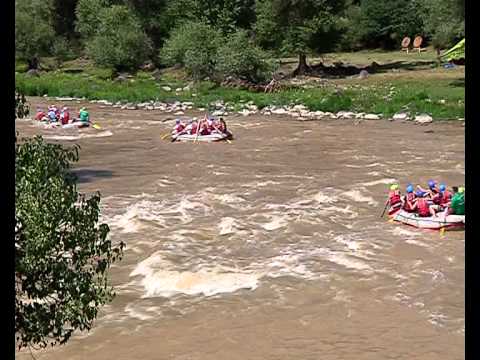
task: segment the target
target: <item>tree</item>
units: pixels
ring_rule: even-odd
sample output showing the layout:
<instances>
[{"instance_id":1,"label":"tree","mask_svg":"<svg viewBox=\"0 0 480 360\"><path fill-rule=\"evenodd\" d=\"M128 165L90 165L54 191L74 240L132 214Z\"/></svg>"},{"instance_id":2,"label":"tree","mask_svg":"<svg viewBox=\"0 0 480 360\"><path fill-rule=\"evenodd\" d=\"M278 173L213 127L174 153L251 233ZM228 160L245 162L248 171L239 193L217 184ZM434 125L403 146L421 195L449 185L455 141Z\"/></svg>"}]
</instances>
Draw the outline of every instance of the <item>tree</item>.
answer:
<instances>
[{"instance_id":1,"label":"tree","mask_svg":"<svg viewBox=\"0 0 480 360\"><path fill-rule=\"evenodd\" d=\"M257 18L256 31L260 39L266 39L273 34L274 42L278 41L285 52L297 54L299 61L298 68L294 71L294 75L299 75L304 74L310 70L306 60L307 53L312 51L316 46L316 38L323 36L327 33L331 32L335 27L337 19L337 15L343 10L344 4L344 0L257 0Z\"/></svg>"},{"instance_id":2,"label":"tree","mask_svg":"<svg viewBox=\"0 0 480 360\"><path fill-rule=\"evenodd\" d=\"M16 293L15 322L16 342L18 347L33 346L45 347L50 344L65 343L75 330L90 330L98 312L99 307L112 299L115 294L107 279L107 271L113 262L121 258L124 244L113 245L107 237L110 228L105 224L98 224L100 195L96 194L89 198L77 192L75 176L70 172L70 164L78 160L78 146L64 149L61 145L45 143L40 136L16 144L15 176L16 180L15 193L15 281Z\"/></svg>"},{"instance_id":3,"label":"tree","mask_svg":"<svg viewBox=\"0 0 480 360\"><path fill-rule=\"evenodd\" d=\"M454 0L423 0L425 24L425 31L429 36L435 49L439 52L441 48L445 48L451 46L465 36L464 13L464 1Z\"/></svg>"},{"instance_id":4,"label":"tree","mask_svg":"<svg viewBox=\"0 0 480 360\"><path fill-rule=\"evenodd\" d=\"M75 11L76 19L75 26L75 30L86 40L92 38L95 34L97 30L100 20L100 15L102 11L109 6L110 2L107 0L79 0L76 7Z\"/></svg>"},{"instance_id":5,"label":"tree","mask_svg":"<svg viewBox=\"0 0 480 360\"><path fill-rule=\"evenodd\" d=\"M364 43L368 46L380 46L384 48L391 48L398 47L403 37L408 36L413 37L417 35L423 35L423 16L424 12L422 4L418 1L414 0L362 0L361 5L362 18L360 25L360 32L362 33Z\"/></svg>"},{"instance_id":6,"label":"tree","mask_svg":"<svg viewBox=\"0 0 480 360\"><path fill-rule=\"evenodd\" d=\"M218 48L224 39L219 31L207 24L196 22L187 22L178 26L174 29L170 38L166 41L164 46L160 52L161 61L166 65L174 65L176 64L183 65L189 74L196 79L200 79L213 76L215 71L216 57Z\"/></svg>"},{"instance_id":7,"label":"tree","mask_svg":"<svg viewBox=\"0 0 480 360\"><path fill-rule=\"evenodd\" d=\"M220 30L224 34L235 32L237 26L246 29L251 28L255 20L254 0L213 0L209 1L197 0L169 0L167 8L168 17L171 22L170 27L174 27L185 21L194 22L202 22Z\"/></svg>"},{"instance_id":8,"label":"tree","mask_svg":"<svg viewBox=\"0 0 480 360\"><path fill-rule=\"evenodd\" d=\"M15 90L15 114L16 118L24 118L29 115L30 109L30 108L23 92L21 92L17 87Z\"/></svg>"},{"instance_id":9,"label":"tree","mask_svg":"<svg viewBox=\"0 0 480 360\"><path fill-rule=\"evenodd\" d=\"M52 0L15 0L15 48L17 57L27 61L30 69L37 69L39 64L38 57L42 55L49 54L53 40L55 35L52 20L52 8L53 10Z\"/></svg>"},{"instance_id":10,"label":"tree","mask_svg":"<svg viewBox=\"0 0 480 360\"><path fill-rule=\"evenodd\" d=\"M96 32L92 39L87 41L87 53L98 65L115 68L117 70L135 69L145 61L151 53L152 47L151 42L143 30L139 21L128 7L119 5L115 5L110 7L100 10L99 19Z\"/></svg>"},{"instance_id":11,"label":"tree","mask_svg":"<svg viewBox=\"0 0 480 360\"><path fill-rule=\"evenodd\" d=\"M237 78L243 78L253 82L263 81L271 77L276 65L269 60L267 54L257 46L255 46L249 38L247 32L243 30L240 30L235 33L228 36L219 47L217 52L215 70L223 78L230 76Z\"/></svg>"}]
</instances>

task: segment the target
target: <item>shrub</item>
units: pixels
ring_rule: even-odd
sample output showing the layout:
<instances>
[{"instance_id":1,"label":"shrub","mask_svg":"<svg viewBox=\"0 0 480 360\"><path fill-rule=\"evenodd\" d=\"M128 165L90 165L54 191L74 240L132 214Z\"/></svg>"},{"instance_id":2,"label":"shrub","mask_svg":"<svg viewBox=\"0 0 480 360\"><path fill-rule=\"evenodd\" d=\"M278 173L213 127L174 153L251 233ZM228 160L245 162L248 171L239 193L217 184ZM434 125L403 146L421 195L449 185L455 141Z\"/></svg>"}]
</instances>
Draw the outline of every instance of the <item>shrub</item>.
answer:
<instances>
[{"instance_id":1,"label":"shrub","mask_svg":"<svg viewBox=\"0 0 480 360\"><path fill-rule=\"evenodd\" d=\"M51 45L54 38L54 31L52 21L52 10L53 6L51 0L46 1L36 0L17 0L15 3L15 51L18 58L29 61L29 67L36 68L36 61L31 61L36 57L49 54L51 49Z\"/></svg>"},{"instance_id":2,"label":"shrub","mask_svg":"<svg viewBox=\"0 0 480 360\"><path fill-rule=\"evenodd\" d=\"M219 47L217 55L216 70L222 77L231 76L245 78L253 82L263 81L271 77L276 65L273 61L269 61L265 52L250 41L245 31L239 31L227 37L226 41Z\"/></svg>"},{"instance_id":3,"label":"shrub","mask_svg":"<svg viewBox=\"0 0 480 360\"><path fill-rule=\"evenodd\" d=\"M79 0L75 10L76 18L75 30L85 39L88 39L94 36L98 28L100 21L100 15L102 10L108 7L109 3L109 0Z\"/></svg>"},{"instance_id":4,"label":"shrub","mask_svg":"<svg viewBox=\"0 0 480 360\"><path fill-rule=\"evenodd\" d=\"M138 20L127 7L115 5L111 7L101 10L99 20L98 29L92 39L87 42L87 52L97 65L115 68L117 70L124 70L136 68L146 61L151 51L151 42L143 30Z\"/></svg>"},{"instance_id":5,"label":"shrub","mask_svg":"<svg viewBox=\"0 0 480 360\"><path fill-rule=\"evenodd\" d=\"M215 61L218 48L223 39L219 31L208 25L196 22L188 22L179 26L173 31L171 36L166 42L160 53L160 61L166 65L183 65L188 73L196 79L200 79L206 77L211 77L214 75Z\"/></svg>"},{"instance_id":6,"label":"shrub","mask_svg":"<svg viewBox=\"0 0 480 360\"><path fill-rule=\"evenodd\" d=\"M91 328L100 306L110 301L114 294L107 277L107 271L113 262L121 257L124 243L114 246L107 237L109 229L107 224L98 224L100 208L100 195L96 194L88 198L77 192L75 176L70 172L70 164L78 159L78 147L63 148L60 144L46 144L40 136L16 144L15 171L15 286L16 290L15 305L15 329L17 346L22 347L32 345L47 346L48 344L65 343L76 329L87 330Z\"/></svg>"}]
</instances>

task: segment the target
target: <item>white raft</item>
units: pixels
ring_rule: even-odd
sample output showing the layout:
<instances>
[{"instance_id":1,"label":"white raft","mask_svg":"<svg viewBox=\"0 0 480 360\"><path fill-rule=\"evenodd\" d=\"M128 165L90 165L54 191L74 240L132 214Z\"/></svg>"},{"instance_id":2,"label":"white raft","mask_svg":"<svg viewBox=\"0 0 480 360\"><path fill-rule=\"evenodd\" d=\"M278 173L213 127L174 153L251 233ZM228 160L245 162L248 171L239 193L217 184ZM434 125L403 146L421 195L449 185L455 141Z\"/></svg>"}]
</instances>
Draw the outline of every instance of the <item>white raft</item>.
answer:
<instances>
[{"instance_id":1,"label":"white raft","mask_svg":"<svg viewBox=\"0 0 480 360\"><path fill-rule=\"evenodd\" d=\"M411 213L404 210L400 210L392 216L393 220L399 222L414 226L418 228L429 229L443 229L464 228L465 224L465 215L449 215L445 217L442 213L435 217L421 217L416 213Z\"/></svg>"},{"instance_id":2,"label":"white raft","mask_svg":"<svg viewBox=\"0 0 480 360\"><path fill-rule=\"evenodd\" d=\"M172 141L191 141L212 142L226 140L233 138L231 133L212 133L214 134L206 135L199 135L198 138L196 134L191 135L189 134L176 135L172 135Z\"/></svg>"}]
</instances>

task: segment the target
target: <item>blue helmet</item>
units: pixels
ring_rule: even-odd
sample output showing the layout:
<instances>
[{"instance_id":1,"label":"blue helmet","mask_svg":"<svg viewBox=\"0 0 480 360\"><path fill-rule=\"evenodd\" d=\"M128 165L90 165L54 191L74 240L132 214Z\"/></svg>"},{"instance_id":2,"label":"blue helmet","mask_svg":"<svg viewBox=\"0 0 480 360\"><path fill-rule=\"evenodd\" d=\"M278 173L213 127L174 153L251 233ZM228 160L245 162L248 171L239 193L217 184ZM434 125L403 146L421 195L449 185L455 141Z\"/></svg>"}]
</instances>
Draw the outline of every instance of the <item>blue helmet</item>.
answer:
<instances>
[{"instance_id":1,"label":"blue helmet","mask_svg":"<svg viewBox=\"0 0 480 360\"><path fill-rule=\"evenodd\" d=\"M429 180L428 183L429 188L431 188L435 187L436 184L434 180Z\"/></svg>"},{"instance_id":2,"label":"blue helmet","mask_svg":"<svg viewBox=\"0 0 480 360\"><path fill-rule=\"evenodd\" d=\"M417 197L422 197L426 194L422 191L420 190L417 190L415 194L416 194Z\"/></svg>"},{"instance_id":3,"label":"blue helmet","mask_svg":"<svg viewBox=\"0 0 480 360\"><path fill-rule=\"evenodd\" d=\"M439 185L439 190L442 191L442 192L446 190L446 188L445 183L444 185L443 183Z\"/></svg>"},{"instance_id":4,"label":"blue helmet","mask_svg":"<svg viewBox=\"0 0 480 360\"><path fill-rule=\"evenodd\" d=\"M406 187L406 191L407 193L411 193L415 190L414 189L412 184L408 184L408 186Z\"/></svg>"}]
</instances>

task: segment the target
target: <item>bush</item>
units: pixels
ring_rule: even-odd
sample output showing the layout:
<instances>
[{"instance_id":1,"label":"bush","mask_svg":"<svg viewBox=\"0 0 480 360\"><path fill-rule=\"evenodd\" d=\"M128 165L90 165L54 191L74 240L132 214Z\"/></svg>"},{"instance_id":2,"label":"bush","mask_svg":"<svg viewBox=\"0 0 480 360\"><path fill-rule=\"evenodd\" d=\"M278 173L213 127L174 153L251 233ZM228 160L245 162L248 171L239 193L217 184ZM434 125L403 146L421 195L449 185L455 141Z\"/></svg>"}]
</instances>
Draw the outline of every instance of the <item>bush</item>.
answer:
<instances>
[{"instance_id":1,"label":"bush","mask_svg":"<svg viewBox=\"0 0 480 360\"><path fill-rule=\"evenodd\" d=\"M52 12L53 6L51 0L46 1L36 0L17 0L15 3L15 48L16 56L21 59L30 61L35 57L43 55L50 55L51 45L54 38L54 32L53 25L51 20L53 15Z\"/></svg>"},{"instance_id":2,"label":"bush","mask_svg":"<svg viewBox=\"0 0 480 360\"><path fill-rule=\"evenodd\" d=\"M24 93L17 88L15 91L15 112L16 118L24 118L29 115L30 109Z\"/></svg>"},{"instance_id":3,"label":"bush","mask_svg":"<svg viewBox=\"0 0 480 360\"><path fill-rule=\"evenodd\" d=\"M166 42L160 53L160 59L163 64L168 65L183 65L189 74L196 79L200 79L214 76L215 61L218 48L223 40L222 36L219 31L208 25L196 22L188 22L181 25L173 31L171 36Z\"/></svg>"},{"instance_id":4,"label":"bush","mask_svg":"<svg viewBox=\"0 0 480 360\"><path fill-rule=\"evenodd\" d=\"M100 195L96 194L89 198L77 193L76 178L70 171L70 164L78 159L78 147L63 148L60 144L46 144L40 136L16 144L15 173L15 286L16 290L15 305L15 331L18 348L33 345L43 346L65 343L75 330L87 330L91 328L100 306L110 301L114 297L113 289L109 286L107 271L113 262L121 257L124 243L114 246L107 237L109 229L107 224L98 224L100 208Z\"/></svg>"},{"instance_id":5,"label":"bush","mask_svg":"<svg viewBox=\"0 0 480 360\"><path fill-rule=\"evenodd\" d=\"M67 39L63 37L58 37L54 42L52 46L52 50L51 51L56 60L58 65L62 64L64 61L71 60L73 56L72 50L71 52L70 48L69 43Z\"/></svg>"},{"instance_id":6,"label":"bush","mask_svg":"<svg viewBox=\"0 0 480 360\"><path fill-rule=\"evenodd\" d=\"M254 82L263 81L271 77L276 67L276 63L267 59L267 54L261 49L253 44L249 39L246 31L238 31L228 37L218 49L216 65L216 71L223 77L230 76L244 78Z\"/></svg>"},{"instance_id":7,"label":"bush","mask_svg":"<svg viewBox=\"0 0 480 360\"><path fill-rule=\"evenodd\" d=\"M97 65L115 68L117 70L126 70L136 68L145 62L151 52L151 42L143 30L138 20L127 7L115 5L111 7L101 10L99 20L98 29L92 39L87 42L87 52Z\"/></svg>"},{"instance_id":8,"label":"bush","mask_svg":"<svg viewBox=\"0 0 480 360\"><path fill-rule=\"evenodd\" d=\"M100 21L100 15L102 10L108 7L110 1L106 0L79 0L75 10L75 13L77 18L75 26L75 30L85 39L88 39L94 36L98 28L98 25Z\"/></svg>"}]
</instances>

